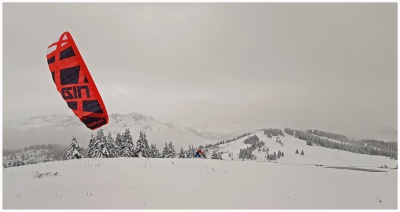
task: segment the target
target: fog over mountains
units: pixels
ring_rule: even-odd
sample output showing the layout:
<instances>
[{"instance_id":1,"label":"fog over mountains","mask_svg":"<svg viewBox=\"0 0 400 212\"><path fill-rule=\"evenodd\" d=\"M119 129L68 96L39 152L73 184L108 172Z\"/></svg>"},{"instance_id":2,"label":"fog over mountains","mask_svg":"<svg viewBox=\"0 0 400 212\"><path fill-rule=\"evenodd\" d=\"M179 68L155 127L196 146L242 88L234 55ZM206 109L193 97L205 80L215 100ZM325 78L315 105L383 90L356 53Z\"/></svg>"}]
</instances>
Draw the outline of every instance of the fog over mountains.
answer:
<instances>
[{"instance_id":1,"label":"fog over mountains","mask_svg":"<svg viewBox=\"0 0 400 212\"><path fill-rule=\"evenodd\" d=\"M113 114L109 115L109 123L102 128L107 135L109 131L114 135L129 128L135 141L138 139L140 130L146 132L149 142L156 144L158 148L162 148L166 142L172 141L178 148L183 147L185 148L190 145L202 145L214 143L225 139L229 139L246 132L252 132L259 129L246 127L246 123L233 119L210 120L206 122L189 127L183 126L178 123L167 123L159 121L151 116L147 116L139 113L130 113L126 114ZM70 115L52 114L54 115L43 115L27 118L15 120L3 120L3 129L4 137L3 148L7 149L12 148L19 148L35 144L51 144L69 145L72 136L77 136L79 143L84 146L88 145L91 134L97 132L87 129L76 116ZM386 141L397 141L397 129L390 127L386 127L372 131L360 138L381 140ZM346 134L341 131L336 133ZM233 129L227 132L227 128ZM278 126L269 126L269 125L265 128ZM302 131L307 129L298 129Z\"/></svg>"},{"instance_id":2,"label":"fog over mountains","mask_svg":"<svg viewBox=\"0 0 400 212\"><path fill-rule=\"evenodd\" d=\"M3 122L4 142L4 148L19 148L35 144L41 144L56 143L62 145L69 145L73 135L77 136L79 142L84 146L88 145L91 134L96 132L88 129L83 125L77 117L66 115L55 114L53 115L44 115L28 118ZM234 136L238 133L222 133L207 131L200 132L195 129L188 127L184 127L177 123L164 123L157 120L150 116L146 116L139 113L131 113L127 114L113 114L109 115L109 123L102 128L107 135L109 131L114 135L129 128L134 139L137 140L140 131L146 132L149 142L157 144L157 148L162 148L165 142L172 142L179 147L185 147L189 145L197 145L213 143L223 139Z\"/></svg>"}]
</instances>

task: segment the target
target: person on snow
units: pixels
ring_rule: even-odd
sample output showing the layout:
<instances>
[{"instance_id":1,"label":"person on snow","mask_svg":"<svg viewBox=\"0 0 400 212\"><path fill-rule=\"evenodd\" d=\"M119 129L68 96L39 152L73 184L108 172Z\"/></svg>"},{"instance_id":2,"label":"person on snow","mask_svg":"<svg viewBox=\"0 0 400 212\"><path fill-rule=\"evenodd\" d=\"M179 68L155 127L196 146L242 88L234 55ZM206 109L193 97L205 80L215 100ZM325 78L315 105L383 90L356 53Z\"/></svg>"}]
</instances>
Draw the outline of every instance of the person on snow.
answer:
<instances>
[{"instance_id":1,"label":"person on snow","mask_svg":"<svg viewBox=\"0 0 400 212\"><path fill-rule=\"evenodd\" d=\"M202 152L200 146L196 152L195 157L200 157L200 154L202 154L202 155L205 159L205 154Z\"/></svg>"}]
</instances>

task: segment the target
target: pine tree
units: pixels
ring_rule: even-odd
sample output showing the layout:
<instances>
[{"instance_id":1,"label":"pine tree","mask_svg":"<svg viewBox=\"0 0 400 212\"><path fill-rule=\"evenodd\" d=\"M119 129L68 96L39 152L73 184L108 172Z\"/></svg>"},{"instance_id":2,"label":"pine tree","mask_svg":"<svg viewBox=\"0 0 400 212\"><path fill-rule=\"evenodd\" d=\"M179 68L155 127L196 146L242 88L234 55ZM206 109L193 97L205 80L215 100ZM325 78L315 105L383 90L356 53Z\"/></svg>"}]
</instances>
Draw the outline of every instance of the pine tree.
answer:
<instances>
[{"instance_id":1,"label":"pine tree","mask_svg":"<svg viewBox=\"0 0 400 212\"><path fill-rule=\"evenodd\" d=\"M282 150L281 155L282 156L284 156L284 152Z\"/></svg>"},{"instance_id":2,"label":"pine tree","mask_svg":"<svg viewBox=\"0 0 400 212\"><path fill-rule=\"evenodd\" d=\"M189 147L187 151L186 152L186 158L191 158L190 154L191 150L191 145L189 145Z\"/></svg>"},{"instance_id":3,"label":"pine tree","mask_svg":"<svg viewBox=\"0 0 400 212\"><path fill-rule=\"evenodd\" d=\"M89 143L89 151L88 153L89 157L94 158L106 158L109 154L109 150L107 145L106 144L106 138L102 129L101 129L97 131L96 136L92 136L92 137Z\"/></svg>"},{"instance_id":4,"label":"pine tree","mask_svg":"<svg viewBox=\"0 0 400 212\"><path fill-rule=\"evenodd\" d=\"M79 146L75 136L72 139L72 141L69 147L69 150L67 154L67 160L75 159L79 159L83 157L82 154L82 150Z\"/></svg>"},{"instance_id":5,"label":"pine tree","mask_svg":"<svg viewBox=\"0 0 400 212\"><path fill-rule=\"evenodd\" d=\"M144 132L140 131L139 141L138 139L137 143L137 147L136 154L142 157L147 157L145 158L151 157L150 150L146 136L146 134Z\"/></svg>"},{"instance_id":6,"label":"pine tree","mask_svg":"<svg viewBox=\"0 0 400 212\"><path fill-rule=\"evenodd\" d=\"M95 138L93 134L91 134L91 137L89 143L87 157L92 158L93 158L92 155L93 150L94 152L95 144Z\"/></svg>"},{"instance_id":7,"label":"pine tree","mask_svg":"<svg viewBox=\"0 0 400 212\"><path fill-rule=\"evenodd\" d=\"M193 145L189 145L189 148L188 153L186 157L187 158L193 158L195 153L195 149L194 149Z\"/></svg>"},{"instance_id":8,"label":"pine tree","mask_svg":"<svg viewBox=\"0 0 400 212\"><path fill-rule=\"evenodd\" d=\"M168 154L168 158L175 158L176 154L175 148L174 147L171 141L168 145L169 153Z\"/></svg>"},{"instance_id":9,"label":"pine tree","mask_svg":"<svg viewBox=\"0 0 400 212\"><path fill-rule=\"evenodd\" d=\"M120 156L123 157L137 157L135 150L134 143L133 145L133 140L129 129L126 129L122 136L121 137L122 141L120 145Z\"/></svg>"},{"instance_id":10,"label":"pine tree","mask_svg":"<svg viewBox=\"0 0 400 212\"><path fill-rule=\"evenodd\" d=\"M180 155L179 153L179 158L185 158L184 152L182 147L181 146Z\"/></svg>"},{"instance_id":11,"label":"pine tree","mask_svg":"<svg viewBox=\"0 0 400 212\"><path fill-rule=\"evenodd\" d=\"M301 154L302 155L304 155L304 151L302 149Z\"/></svg>"},{"instance_id":12,"label":"pine tree","mask_svg":"<svg viewBox=\"0 0 400 212\"><path fill-rule=\"evenodd\" d=\"M211 157L213 159L218 159L218 153L217 155L216 151L214 151Z\"/></svg>"},{"instance_id":13,"label":"pine tree","mask_svg":"<svg viewBox=\"0 0 400 212\"><path fill-rule=\"evenodd\" d=\"M161 156L161 155L156 145L157 144L154 144L154 148L153 149L154 153L154 157L156 158L160 158Z\"/></svg>"},{"instance_id":14,"label":"pine tree","mask_svg":"<svg viewBox=\"0 0 400 212\"><path fill-rule=\"evenodd\" d=\"M111 132L109 132L107 137L106 140L105 146L106 144L106 149L108 149L108 153L110 153L106 156L109 158L115 158L119 156L118 151L117 145L115 143L113 138L112 137Z\"/></svg>"},{"instance_id":15,"label":"pine tree","mask_svg":"<svg viewBox=\"0 0 400 212\"><path fill-rule=\"evenodd\" d=\"M299 154L298 148L295 153L295 154Z\"/></svg>"},{"instance_id":16,"label":"pine tree","mask_svg":"<svg viewBox=\"0 0 400 212\"><path fill-rule=\"evenodd\" d=\"M170 151L168 145L166 141L165 146L163 150L162 156L163 158L167 158L167 156L168 156Z\"/></svg>"},{"instance_id":17,"label":"pine tree","mask_svg":"<svg viewBox=\"0 0 400 212\"><path fill-rule=\"evenodd\" d=\"M152 158L157 158L158 157L157 152L157 150L154 144L151 144L150 146L149 153L149 157Z\"/></svg>"},{"instance_id":18,"label":"pine tree","mask_svg":"<svg viewBox=\"0 0 400 212\"><path fill-rule=\"evenodd\" d=\"M122 153L123 143L123 139L120 133L117 133L115 140L116 152L118 157L121 157Z\"/></svg>"}]
</instances>

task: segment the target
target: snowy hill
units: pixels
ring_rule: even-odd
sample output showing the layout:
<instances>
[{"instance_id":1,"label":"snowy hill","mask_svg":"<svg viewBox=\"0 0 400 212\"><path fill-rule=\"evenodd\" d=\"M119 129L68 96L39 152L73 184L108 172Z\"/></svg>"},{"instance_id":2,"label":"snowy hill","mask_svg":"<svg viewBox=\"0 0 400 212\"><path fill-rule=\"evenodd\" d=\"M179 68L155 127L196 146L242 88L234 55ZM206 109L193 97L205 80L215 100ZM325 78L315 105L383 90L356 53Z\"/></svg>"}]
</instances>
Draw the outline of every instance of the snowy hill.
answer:
<instances>
[{"instance_id":1,"label":"snowy hill","mask_svg":"<svg viewBox=\"0 0 400 212\"><path fill-rule=\"evenodd\" d=\"M252 136L257 135L261 141L265 142L265 147L269 149L269 154L280 151L284 153L284 157L277 159L277 163L287 163L306 164L330 166L351 166L364 167L377 168L383 165L387 165L390 168L395 168L398 161L384 156L373 156L364 154L360 154L317 146L310 146L306 144L306 141L296 138L286 133L282 136L278 136L281 141L282 145L280 143L276 142L277 136L272 136L272 138L268 138L263 131L259 131L237 140L227 143L219 145L217 151L223 153L222 158L226 160L232 160L228 157L229 153L233 153L233 160L239 160L239 156L238 156L240 149L245 149L251 146L250 144L245 144L244 140ZM252 152L257 157L255 160L260 162L267 161L265 156L267 152L258 151L257 149ZM295 154L295 150L304 151L305 155ZM214 150L210 149L208 155ZM339 142L332 139L329 139L335 142Z\"/></svg>"},{"instance_id":2,"label":"snowy hill","mask_svg":"<svg viewBox=\"0 0 400 212\"><path fill-rule=\"evenodd\" d=\"M315 147L309 147L303 161L297 158L287 150L285 163L281 162L274 163L249 161L235 161L200 159L167 159L123 158L101 159L85 159L57 162L51 162L3 169L3 209L397 209L397 170L388 169L383 172L366 172L351 170L332 169L306 164L314 162L314 156L319 150L312 151ZM329 154L322 154L327 157L318 158L318 162L322 164L331 164L332 158ZM349 163L356 164L352 159Z\"/></svg>"},{"instance_id":3,"label":"snowy hill","mask_svg":"<svg viewBox=\"0 0 400 212\"><path fill-rule=\"evenodd\" d=\"M25 119L3 122L4 136L4 148L19 148L34 144L44 144L55 143L63 145L69 145L72 136L75 134L84 147L87 145L91 134L96 132L88 129L74 116L60 115L43 115ZM113 114L109 115L109 123L102 128L106 133L110 132L114 135L119 132L123 132L127 127L131 131L133 138L137 140L140 131L146 132L149 142L154 143L160 148L164 146L164 143L172 141L177 147L186 147L190 145L199 145L209 143L214 143L218 140L225 137L227 135L215 133L207 133L203 134L192 128L184 127L177 124L167 123L163 123L150 116L146 116L138 113L131 113L127 114Z\"/></svg>"}]
</instances>

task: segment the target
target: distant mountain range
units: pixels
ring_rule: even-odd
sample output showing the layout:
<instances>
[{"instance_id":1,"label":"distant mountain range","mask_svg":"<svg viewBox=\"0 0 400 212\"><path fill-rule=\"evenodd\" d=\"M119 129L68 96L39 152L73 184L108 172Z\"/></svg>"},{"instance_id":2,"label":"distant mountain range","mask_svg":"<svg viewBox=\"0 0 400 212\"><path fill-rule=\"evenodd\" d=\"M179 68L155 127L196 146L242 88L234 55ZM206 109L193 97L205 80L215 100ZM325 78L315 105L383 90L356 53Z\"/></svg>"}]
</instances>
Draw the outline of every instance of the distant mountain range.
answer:
<instances>
[{"instance_id":1,"label":"distant mountain range","mask_svg":"<svg viewBox=\"0 0 400 212\"><path fill-rule=\"evenodd\" d=\"M160 150L164 147L165 143L172 141L177 149L181 147L185 149L190 145L196 146L215 143L222 140L230 139L247 132L253 132L257 129L249 129L241 122L237 120L213 120L191 127L186 127L176 123L166 123L158 121L152 117L137 113L130 113L126 114L113 114L109 115L109 123L101 128L107 135L109 131L115 136L118 132L123 133L128 127L135 141L138 139L140 131L144 131L150 143L155 143ZM72 136L76 136L81 145L86 147L90 139L90 135L96 133L96 131L92 131L84 126L77 117L70 115L65 115L55 114L53 115L43 115L22 119L3 122L3 148L19 148L36 144L52 144L69 145L71 141ZM393 128L383 128L379 130L370 131L361 138L357 139L373 139L387 141L397 141L397 129ZM230 132L223 130L223 126L231 126L232 129L242 129Z\"/></svg>"},{"instance_id":2,"label":"distant mountain range","mask_svg":"<svg viewBox=\"0 0 400 212\"><path fill-rule=\"evenodd\" d=\"M63 145L69 145L71 139L73 135L77 136L79 142L85 145L89 144L90 134L97 132L90 130L84 126L77 117L73 116L55 114L53 115L42 115L24 119L3 122L4 136L4 141L3 143L5 148L18 148L34 144L51 143L57 143ZM213 132L199 132L195 129L182 126L176 123L164 123L157 120L150 116L146 116L139 113L131 113L127 114L113 114L109 115L109 123L102 128L106 134L110 132L115 136L118 132L121 133L125 131L125 129L129 128L134 139L138 139L140 131L144 131L146 134L150 143L156 143L159 149L163 148L166 142L172 141L176 147L185 147L191 145L202 145L213 143L237 135L233 134Z\"/></svg>"}]
</instances>

